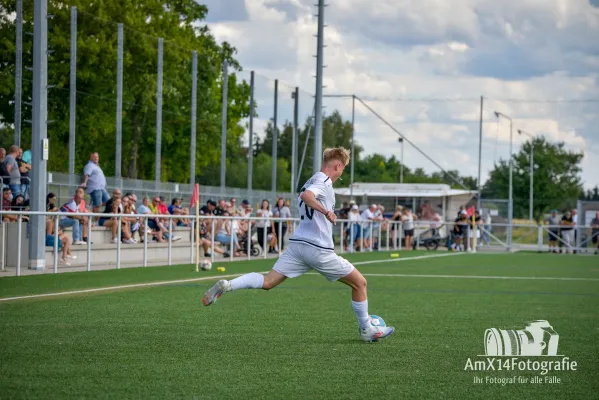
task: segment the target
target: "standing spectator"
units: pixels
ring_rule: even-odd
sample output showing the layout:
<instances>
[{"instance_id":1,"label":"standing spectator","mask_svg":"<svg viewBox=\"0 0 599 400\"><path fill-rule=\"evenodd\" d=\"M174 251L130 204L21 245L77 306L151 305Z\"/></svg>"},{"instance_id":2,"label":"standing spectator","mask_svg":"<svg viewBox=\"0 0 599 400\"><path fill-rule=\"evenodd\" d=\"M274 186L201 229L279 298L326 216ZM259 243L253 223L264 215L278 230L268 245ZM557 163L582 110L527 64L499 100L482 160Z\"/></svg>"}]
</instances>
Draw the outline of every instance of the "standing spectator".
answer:
<instances>
[{"instance_id":1,"label":"standing spectator","mask_svg":"<svg viewBox=\"0 0 599 400\"><path fill-rule=\"evenodd\" d=\"M404 235L405 239L405 246L406 250L412 250L412 239L414 235L414 229L415 225L414 222L419 218L412 213L410 208L406 207L403 212L401 219L403 224Z\"/></svg>"},{"instance_id":2,"label":"standing spectator","mask_svg":"<svg viewBox=\"0 0 599 400\"><path fill-rule=\"evenodd\" d=\"M401 222L402 211L403 207L401 205L397 205L396 208L395 212L392 217L391 220L392 221L391 226L393 242L394 249L397 242L397 232L400 232L401 227L402 226L396 222Z\"/></svg>"},{"instance_id":3,"label":"standing spectator","mask_svg":"<svg viewBox=\"0 0 599 400\"><path fill-rule=\"evenodd\" d=\"M7 169L5 162L6 156L6 151L4 148L0 148L0 186L4 186L4 185L8 186L10 183L10 174Z\"/></svg>"},{"instance_id":4,"label":"standing spectator","mask_svg":"<svg viewBox=\"0 0 599 400\"><path fill-rule=\"evenodd\" d=\"M355 249L356 243L360 235L360 226L361 216L358 205L353 204L348 214L348 218L349 222L347 230L348 244L347 251L352 253Z\"/></svg>"},{"instance_id":5,"label":"standing spectator","mask_svg":"<svg viewBox=\"0 0 599 400\"><path fill-rule=\"evenodd\" d=\"M13 196L20 194L21 186L21 174L16 160L18 157L19 151L19 147L15 145L11 146L8 154L5 158L4 162L8 173L10 177L9 185Z\"/></svg>"},{"instance_id":6,"label":"standing spectator","mask_svg":"<svg viewBox=\"0 0 599 400\"><path fill-rule=\"evenodd\" d=\"M463 251L464 247L463 243L468 225L467 220L467 214L465 210L462 210L459 215L456 219L454 223L454 227L452 232L453 234L453 243L451 247L453 251Z\"/></svg>"},{"instance_id":7,"label":"standing spectator","mask_svg":"<svg viewBox=\"0 0 599 400\"><path fill-rule=\"evenodd\" d=\"M20 194L24 195L24 200L29 200L29 190L30 182L29 173L31 170L31 164L24 161L23 158L23 149L19 148L18 156L16 159L19 169L21 176L21 183Z\"/></svg>"},{"instance_id":8,"label":"standing spectator","mask_svg":"<svg viewBox=\"0 0 599 400\"><path fill-rule=\"evenodd\" d=\"M291 212L289 208L285 205L285 199L281 197L277 201L276 205L273 209L273 217L275 218L288 219L286 223L277 220L274 224L274 228L277 235L281 234L278 242L280 245L281 252L284 248L284 241L287 230L291 235L292 231L292 227L289 220L291 218Z\"/></svg>"},{"instance_id":9,"label":"standing spectator","mask_svg":"<svg viewBox=\"0 0 599 400\"><path fill-rule=\"evenodd\" d=\"M577 224L578 220L577 210L572 208L571 212L573 223L573 241L572 243L574 247L573 253L576 254L577 252L577 248L578 242L577 238L578 234Z\"/></svg>"},{"instance_id":10,"label":"standing spectator","mask_svg":"<svg viewBox=\"0 0 599 400\"><path fill-rule=\"evenodd\" d=\"M491 243L492 218L490 212L487 212L484 218L484 223L482 235L482 240L485 245L490 245Z\"/></svg>"},{"instance_id":11,"label":"standing spectator","mask_svg":"<svg viewBox=\"0 0 599 400\"><path fill-rule=\"evenodd\" d=\"M108 192L106 190L106 179L102 170L99 165L99 156L97 152L95 152L90 155L90 159L84 168L84 180L80 187L87 188L87 192L91 197L91 201L94 213L98 213L101 206L105 205L109 198Z\"/></svg>"},{"instance_id":12,"label":"standing spectator","mask_svg":"<svg viewBox=\"0 0 599 400\"><path fill-rule=\"evenodd\" d=\"M373 221L378 220L376 214L378 206L376 204L372 204L361 213L361 220L363 221L362 228L362 234L363 242L365 242L360 245L365 249L370 250L371 238L371 234L370 236L371 231L370 227L375 223Z\"/></svg>"},{"instance_id":13,"label":"standing spectator","mask_svg":"<svg viewBox=\"0 0 599 400\"><path fill-rule=\"evenodd\" d=\"M574 237L574 233L573 229L574 225L574 221L572 216L571 211L567 210L560 222L562 239L564 242L566 255L569 251L573 251L572 245Z\"/></svg>"},{"instance_id":14,"label":"standing spectator","mask_svg":"<svg viewBox=\"0 0 599 400\"><path fill-rule=\"evenodd\" d=\"M560 235L559 227L561 220L558 215L558 211L554 209L551 213L551 215L547 217L544 221L549 226L548 230L548 234L549 252L557 253L558 251L557 242Z\"/></svg>"},{"instance_id":15,"label":"standing spectator","mask_svg":"<svg viewBox=\"0 0 599 400\"><path fill-rule=\"evenodd\" d=\"M594 219L591 221L592 235L592 242L595 246L595 250L594 254L599 254L599 212L597 212Z\"/></svg>"},{"instance_id":16,"label":"standing spectator","mask_svg":"<svg viewBox=\"0 0 599 400\"><path fill-rule=\"evenodd\" d=\"M270 219L273 215L270 209L270 205L268 200L264 199L262 202L260 209L256 211L257 217L261 217L263 219L258 220L256 224L257 230L258 241L262 249L266 252L265 234L265 230L266 230L268 245L269 243L269 248L268 252L273 254L274 250L274 243L276 243L276 233L272 231L274 230L274 225L271 219Z\"/></svg>"}]
</instances>

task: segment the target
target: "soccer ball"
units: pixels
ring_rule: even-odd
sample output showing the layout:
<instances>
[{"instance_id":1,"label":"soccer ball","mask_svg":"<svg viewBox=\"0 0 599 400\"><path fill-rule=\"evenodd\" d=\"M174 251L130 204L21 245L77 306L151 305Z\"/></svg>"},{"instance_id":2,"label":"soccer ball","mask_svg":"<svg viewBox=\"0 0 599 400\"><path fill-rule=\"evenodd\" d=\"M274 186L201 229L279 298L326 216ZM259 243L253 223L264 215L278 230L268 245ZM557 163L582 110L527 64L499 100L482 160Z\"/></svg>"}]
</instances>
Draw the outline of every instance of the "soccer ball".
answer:
<instances>
[{"instance_id":1,"label":"soccer ball","mask_svg":"<svg viewBox=\"0 0 599 400\"><path fill-rule=\"evenodd\" d=\"M200 268L205 271L210 271L212 268L212 263L209 259L205 259L200 262Z\"/></svg>"},{"instance_id":2,"label":"soccer ball","mask_svg":"<svg viewBox=\"0 0 599 400\"><path fill-rule=\"evenodd\" d=\"M385 327L386 325L385 321L380 316L374 315L370 315L370 321L372 326L379 327Z\"/></svg>"}]
</instances>

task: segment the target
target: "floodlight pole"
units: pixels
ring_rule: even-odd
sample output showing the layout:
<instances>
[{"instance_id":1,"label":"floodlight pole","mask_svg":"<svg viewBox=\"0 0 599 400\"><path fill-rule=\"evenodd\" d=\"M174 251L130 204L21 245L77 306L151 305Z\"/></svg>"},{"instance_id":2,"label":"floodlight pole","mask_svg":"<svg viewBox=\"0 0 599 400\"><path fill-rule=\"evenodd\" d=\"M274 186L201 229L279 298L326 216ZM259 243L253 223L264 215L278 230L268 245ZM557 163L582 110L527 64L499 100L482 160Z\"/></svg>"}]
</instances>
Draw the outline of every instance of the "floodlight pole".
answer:
<instances>
[{"instance_id":1,"label":"floodlight pole","mask_svg":"<svg viewBox=\"0 0 599 400\"><path fill-rule=\"evenodd\" d=\"M535 137L531 134L522 130L518 130L518 134L522 135L523 134L528 136L532 139L531 144L529 159L530 163L530 170L529 175L530 181L529 186L530 184L529 197L529 220L532 221L533 219L533 211L534 189L534 141Z\"/></svg>"},{"instance_id":2,"label":"floodlight pole","mask_svg":"<svg viewBox=\"0 0 599 400\"><path fill-rule=\"evenodd\" d=\"M401 138L398 138L399 143L401 143L401 150L400 169L400 183L403 184L403 178L404 158L404 141L403 137L399 137Z\"/></svg>"},{"instance_id":3,"label":"floodlight pole","mask_svg":"<svg viewBox=\"0 0 599 400\"><path fill-rule=\"evenodd\" d=\"M510 134L509 157L509 182L508 205L508 219L507 246L507 250L511 252L512 246L512 234L513 212L513 159L512 155L513 137L513 122L512 118L500 112L495 111L495 115L498 119L501 117L508 119L510 122Z\"/></svg>"}]
</instances>

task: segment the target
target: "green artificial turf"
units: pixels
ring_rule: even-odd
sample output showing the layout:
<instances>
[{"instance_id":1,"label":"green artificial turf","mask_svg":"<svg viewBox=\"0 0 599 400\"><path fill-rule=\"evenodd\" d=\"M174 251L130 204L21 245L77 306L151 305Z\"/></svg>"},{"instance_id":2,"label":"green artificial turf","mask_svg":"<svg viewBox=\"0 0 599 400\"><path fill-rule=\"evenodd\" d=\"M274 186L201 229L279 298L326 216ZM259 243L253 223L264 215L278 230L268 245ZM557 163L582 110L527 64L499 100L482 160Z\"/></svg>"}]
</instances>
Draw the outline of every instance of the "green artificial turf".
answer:
<instances>
[{"instance_id":1,"label":"green artificial turf","mask_svg":"<svg viewBox=\"0 0 599 400\"><path fill-rule=\"evenodd\" d=\"M599 257L532 254L482 254L356 265L369 279L369 310L397 328L396 334L379 343L365 344L360 341L347 287L312 274L288 281L273 291L242 291L224 294L211 308L202 306L201 295L215 281L204 281L107 292L0 302L0 356L2 371L0 378L1 398L172 398L199 399L252 398L319 399L356 398L472 399L489 398L597 398L599 391ZM467 360L484 360L483 334L487 328L523 329L528 321L547 319L559 335L559 353L579 363L576 371L550 372L546 375L559 378L561 383L486 383L487 378L520 376L529 380L540 373L513 371L464 371ZM215 271L197 274L190 265L0 279L0 297L215 275ZM389 276L393 274L422 275L533 277L574 277L588 280L535 280ZM269 270L273 260L226 264L228 273ZM348 255L353 262L391 259L387 253ZM402 258L432 253L401 253ZM483 383L474 383L475 376L483 379Z\"/></svg>"}]
</instances>

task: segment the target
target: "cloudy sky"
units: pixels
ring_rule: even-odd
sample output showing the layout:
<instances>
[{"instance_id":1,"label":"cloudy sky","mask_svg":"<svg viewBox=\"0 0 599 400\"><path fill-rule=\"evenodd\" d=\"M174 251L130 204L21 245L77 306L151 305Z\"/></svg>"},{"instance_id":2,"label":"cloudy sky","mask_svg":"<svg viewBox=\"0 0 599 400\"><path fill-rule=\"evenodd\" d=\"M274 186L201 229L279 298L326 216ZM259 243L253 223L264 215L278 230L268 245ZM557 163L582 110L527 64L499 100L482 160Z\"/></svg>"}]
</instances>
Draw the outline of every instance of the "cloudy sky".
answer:
<instances>
[{"instance_id":1,"label":"cloudy sky","mask_svg":"<svg viewBox=\"0 0 599 400\"><path fill-rule=\"evenodd\" d=\"M514 122L514 152L518 151L525 138L517 136L517 129L566 143L568 148L584 152L583 179L587 188L599 184L597 161L599 154L599 0L377 0L330 0L325 12L325 95L355 94L398 129L412 142L445 168L458 169L463 174L477 176L480 96L484 97L482 158L484 179L496 160L509 155L509 122L503 119L499 125L494 115L495 109L512 117ZM279 121L292 118L291 92L296 85L301 89L300 114L305 118L311 114L313 105L316 39L316 0L203 0L209 7L208 24L218 41L226 40L238 49L238 58L245 70L241 75L249 80L249 70L256 71L256 97L260 105L257 129L261 129L272 115L274 78L279 78ZM397 134L383 124L361 104L356 103L356 137L367 153L400 154ZM405 146L405 162L410 167L422 167L431 172L439 169L409 145ZM351 120L351 100L327 98L325 113L338 109L346 119Z\"/></svg>"}]
</instances>

